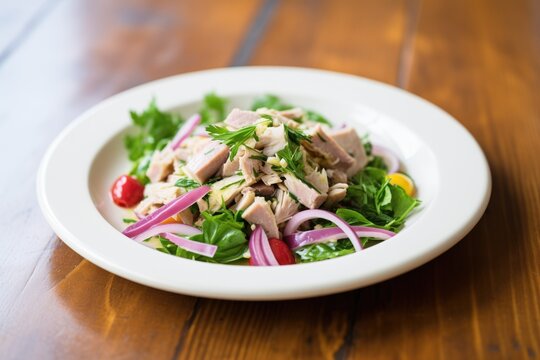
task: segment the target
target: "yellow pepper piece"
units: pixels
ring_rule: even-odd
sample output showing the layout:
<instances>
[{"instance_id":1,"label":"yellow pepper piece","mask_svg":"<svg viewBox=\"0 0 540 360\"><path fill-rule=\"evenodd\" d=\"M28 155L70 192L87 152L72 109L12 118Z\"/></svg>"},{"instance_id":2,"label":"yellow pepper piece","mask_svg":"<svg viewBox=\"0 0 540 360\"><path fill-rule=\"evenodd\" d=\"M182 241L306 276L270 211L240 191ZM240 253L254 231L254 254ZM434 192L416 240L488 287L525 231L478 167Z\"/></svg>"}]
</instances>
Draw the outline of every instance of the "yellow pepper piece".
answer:
<instances>
[{"instance_id":1,"label":"yellow pepper piece","mask_svg":"<svg viewBox=\"0 0 540 360\"><path fill-rule=\"evenodd\" d=\"M407 176L401 173L394 173L386 175L390 181L390 184L396 185L401 187L405 192L407 195L412 196L415 192L415 187L413 181Z\"/></svg>"}]
</instances>

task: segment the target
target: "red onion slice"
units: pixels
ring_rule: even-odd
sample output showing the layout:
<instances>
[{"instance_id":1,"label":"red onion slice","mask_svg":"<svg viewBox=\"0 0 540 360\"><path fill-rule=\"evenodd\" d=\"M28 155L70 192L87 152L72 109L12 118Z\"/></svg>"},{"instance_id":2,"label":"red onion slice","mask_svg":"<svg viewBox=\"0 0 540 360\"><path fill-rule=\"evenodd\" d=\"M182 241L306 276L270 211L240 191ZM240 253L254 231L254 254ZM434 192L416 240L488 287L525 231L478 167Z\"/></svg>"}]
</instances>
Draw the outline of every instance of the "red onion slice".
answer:
<instances>
[{"instance_id":1,"label":"red onion slice","mask_svg":"<svg viewBox=\"0 0 540 360\"><path fill-rule=\"evenodd\" d=\"M398 158L393 151L385 147L378 145L372 145L372 154L378 156L382 157L384 161L388 168L388 173L394 173L398 171L400 167L400 163Z\"/></svg>"},{"instance_id":2,"label":"red onion slice","mask_svg":"<svg viewBox=\"0 0 540 360\"><path fill-rule=\"evenodd\" d=\"M144 218L126 228L123 232L123 234L131 238L132 238L138 235L154 226L159 224L170 217L186 209L195 203L204 196L211 190L209 186L202 186L192 190L175 199Z\"/></svg>"},{"instance_id":3,"label":"red onion slice","mask_svg":"<svg viewBox=\"0 0 540 360\"><path fill-rule=\"evenodd\" d=\"M171 150L176 150L182 143L186 138L188 138L195 129L199 124L201 120L201 116L199 114L195 114L191 117L190 117L180 129L170 143Z\"/></svg>"},{"instance_id":4,"label":"red onion slice","mask_svg":"<svg viewBox=\"0 0 540 360\"><path fill-rule=\"evenodd\" d=\"M270 246L267 236L260 225L257 225L255 229L252 233L249 242L249 249L252 259L251 264L258 266L278 266L279 264Z\"/></svg>"},{"instance_id":5,"label":"red onion slice","mask_svg":"<svg viewBox=\"0 0 540 360\"><path fill-rule=\"evenodd\" d=\"M280 265L275 256L271 248L268 237L262 228L260 228L261 235L260 237L260 241L262 249L262 253L265 258L268 265L273 266L278 266Z\"/></svg>"},{"instance_id":6,"label":"red onion slice","mask_svg":"<svg viewBox=\"0 0 540 360\"><path fill-rule=\"evenodd\" d=\"M204 243L187 239L170 233L164 233L160 235L167 239L173 243L186 250L197 254L212 258L215 254L218 248L218 245L208 244Z\"/></svg>"},{"instance_id":7,"label":"red onion slice","mask_svg":"<svg viewBox=\"0 0 540 360\"><path fill-rule=\"evenodd\" d=\"M362 251L362 246L360 240L349 224L335 214L326 210L315 209L311 210L307 210L299 212L290 219L285 228L283 233L285 237L293 234L303 222L313 219L321 218L332 222L345 233L352 243L356 251Z\"/></svg>"},{"instance_id":8,"label":"red onion slice","mask_svg":"<svg viewBox=\"0 0 540 360\"><path fill-rule=\"evenodd\" d=\"M171 233L183 235L196 235L202 232L198 229L189 225L181 224L168 224L158 225L151 228L147 230L132 238L134 240L138 242L142 241L151 237L156 236L162 233Z\"/></svg>"},{"instance_id":9,"label":"red onion slice","mask_svg":"<svg viewBox=\"0 0 540 360\"><path fill-rule=\"evenodd\" d=\"M263 266L267 265L265 257L263 255L261 245L261 232L262 230L260 226L257 226L250 236L249 243L249 249L250 255L252 259L251 264L259 266Z\"/></svg>"},{"instance_id":10,"label":"red onion slice","mask_svg":"<svg viewBox=\"0 0 540 360\"><path fill-rule=\"evenodd\" d=\"M284 239L293 251L301 247L312 244L333 241L349 237L340 228L334 227L332 228L327 228L316 230L298 232L284 237ZM385 240L395 235L395 233L387 230L376 228L360 226L351 226L358 237L367 237Z\"/></svg>"}]
</instances>

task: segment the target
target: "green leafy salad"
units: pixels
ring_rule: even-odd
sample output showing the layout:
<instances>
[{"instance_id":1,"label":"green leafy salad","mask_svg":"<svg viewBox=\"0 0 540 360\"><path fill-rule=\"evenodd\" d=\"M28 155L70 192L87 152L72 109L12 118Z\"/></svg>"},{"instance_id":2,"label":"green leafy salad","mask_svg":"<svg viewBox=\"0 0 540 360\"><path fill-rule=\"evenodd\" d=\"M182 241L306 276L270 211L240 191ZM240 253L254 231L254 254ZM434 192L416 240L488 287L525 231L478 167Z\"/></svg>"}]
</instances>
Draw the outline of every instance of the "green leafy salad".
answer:
<instances>
[{"instance_id":1,"label":"green leafy salad","mask_svg":"<svg viewBox=\"0 0 540 360\"><path fill-rule=\"evenodd\" d=\"M324 116L312 110L292 105L272 94L255 98L250 109L235 108L228 100L212 92L203 97L198 113L188 118L176 113L159 110L155 99L141 112L131 111L133 127L125 138L125 146L132 165L129 173L118 177L111 189L112 200L118 205L132 210L133 216L124 219L126 227L123 233L132 239L170 255L200 261L224 264L248 264L254 266L277 266L320 261L358 252L392 237L403 228L407 219L419 205L413 180L406 174L399 160L391 150L379 144L372 144L367 136L346 125L336 127Z\"/></svg>"}]
</instances>

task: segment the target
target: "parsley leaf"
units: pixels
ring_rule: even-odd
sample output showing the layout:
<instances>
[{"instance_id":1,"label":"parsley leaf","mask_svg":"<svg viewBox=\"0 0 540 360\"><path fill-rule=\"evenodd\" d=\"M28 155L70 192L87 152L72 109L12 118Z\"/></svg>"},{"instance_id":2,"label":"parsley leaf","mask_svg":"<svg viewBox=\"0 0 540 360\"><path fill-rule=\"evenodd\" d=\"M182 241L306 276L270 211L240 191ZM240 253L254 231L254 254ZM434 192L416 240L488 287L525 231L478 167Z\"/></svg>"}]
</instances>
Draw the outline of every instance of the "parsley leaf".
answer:
<instances>
[{"instance_id":1,"label":"parsley leaf","mask_svg":"<svg viewBox=\"0 0 540 360\"><path fill-rule=\"evenodd\" d=\"M215 140L222 142L230 148L230 160L234 159L238 151L240 146L245 144L245 142L251 138L253 138L258 141L258 137L256 133L256 125L248 126L242 128L234 131L229 130L224 127L215 125L210 125L206 127L207 133Z\"/></svg>"},{"instance_id":2,"label":"parsley leaf","mask_svg":"<svg viewBox=\"0 0 540 360\"><path fill-rule=\"evenodd\" d=\"M226 117L226 113L228 100L215 94L216 93L212 92L204 95L202 107L199 109L199 113L201 116L201 124L209 124L223 121Z\"/></svg>"},{"instance_id":3,"label":"parsley leaf","mask_svg":"<svg viewBox=\"0 0 540 360\"><path fill-rule=\"evenodd\" d=\"M299 145L301 141L306 141L311 142L311 137L303 132L303 131L296 129L294 129L284 124L285 133L287 139L297 145Z\"/></svg>"},{"instance_id":4,"label":"parsley leaf","mask_svg":"<svg viewBox=\"0 0 540 360\"><path fill-rule=\"evenodd\" d=\"M183 119L177 114L163 112L158 108L154 98L145 110L140 113L133 111L129 112L133 123L137 129L134 133L128 134L124 139L124 143L127 150L129 158L133 163L132 169L130 175L136 176L138 180L144 183L148 182L145 174L151 158L152 153L156 150L161 150L172 138L176 133Z\"/></svg>"}]
</instances>

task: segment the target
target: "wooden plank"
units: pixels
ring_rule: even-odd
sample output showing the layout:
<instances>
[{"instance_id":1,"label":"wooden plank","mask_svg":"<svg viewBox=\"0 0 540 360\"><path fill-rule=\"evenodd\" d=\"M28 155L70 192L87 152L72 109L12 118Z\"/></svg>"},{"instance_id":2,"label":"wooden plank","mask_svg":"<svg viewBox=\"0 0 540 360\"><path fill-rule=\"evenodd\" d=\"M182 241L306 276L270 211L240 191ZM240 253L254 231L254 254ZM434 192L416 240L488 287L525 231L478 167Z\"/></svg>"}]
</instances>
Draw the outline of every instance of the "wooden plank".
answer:
<instances>
[{"instance_id":1,"label":"wooden plank","mask_svg":"<svg viewBox=\"0 0 540 360\"><path fill-rule=\"evenodd\" d=\"M428 358L533 358L538 355L539 312L538 253L539 223L538 190L535 184L540 168L538 159L532 155L538 146L539 114L537 102L540 52L538 34L532 31L538 22L538 11L532 13L533 3L525 1L518 3L456 1L458 2L393 3L387 8L377 10L381 3L360 4L367 11L363 12L349 4L347 10L333 8L335 2L289 2L282 4L252 62L256 64L281 64L319 67L355 73L404 86L450 111L468 127L486 151L494 176L494 193L491 205L482 221L460 244L442 256L418 269L392 280L353 292L317 299L275 303L227 303L203 300L185 341L191 345L181 355L185 358L222 356L228 358ZM366 27L364 38L350 36L351 28L359 27L358 22ZM390 33L402 32L396 37L383 36L387 27L396 27ZM366 14L361 22L352 14Z\"/></svg>"},{"instance_id":2,"label":"wooden plank","mask_svg":"<svg viewBox=\"0 0 540 360\"><path fill-rule=\"evenodd\" d=\"M412 10L412 5L405 1L355 1L349 0L340 2L300 0L280 3L279 11L253 57L252 64L259 65L281 65L314 67L345 72L360 75L393 84L397 80L401 48L404 38L405 29L409 26L408 15Z\"/></svg>"},{"instance_id":3,"label":"wooden plank","mask_svg":"<svg viewBox=\"0 0 540 360\"><path fill-rule=\"evenodd\" d=\"M347 356L353 336L353 321L355 314L363 312L363 306L377 306L385 286L378 285L359 291L313 299L294 301L254 303L244 302L224 302L201 299L198 312L188 333L180 358L190 359L205 358L243 358L252 359L301 358L312 359L340 357ZM388 1L350 1L345 3L329 1L287 1L280 3L277 12L253 57L252 64L261 65L280 65L311 66L354 73L391 83L397 82L405 30L409 27L407 17L415 8L412 3Z\"/></svg>"},{"instance_id":4,"label":"wooden plank","mask_svg":"<svg viewBox=\"0 0 540 360\"><path fill-rule=\"evenodd\" d=\"M410 72L410 90L441 106L455 116L471 131L485 151L493 172L493 193L490 206L480 224L454 249L420 269L379 286L390 293L388 302L384 308L368 306L369 314L357 313L353 338L349 352L355 358L469 358L482 359L535 358L539 352L540 310L538 303L540 292L538 259L540 226L538 201L540 197L534 179L540 175L540 163L537 157L531 155L538 146L540 114L537 102L539 86L540 66L538 33L531 30L540 16L538 11L532 13L533 2L455 1L449 2L423 1L416 35L413 40L414 55Z\"/></svg>"},{"instance_id":5,"label":"wooden plank","mask_svg":"<svg viewBox=\"0 0 540 360\"><path fill-rule=\"evenodd\" d=\"M247 0L229 2L145 0L133 1L80 0L61 3L0 66L0 130L3 135L0 150L5 155L0 183L2 241L0 247L2 294L0 298L0 353L16 358L94 357L171 357L193 310L195 298L175 295L140 286L112 275L83 260L59 241L45 222L36 203L34 181L38 164L45 149L60 130L78 114L101 99L137 84L169 75L206 68L228 66L240 45L261 3Z\"/></svg>"}]
</instances>

